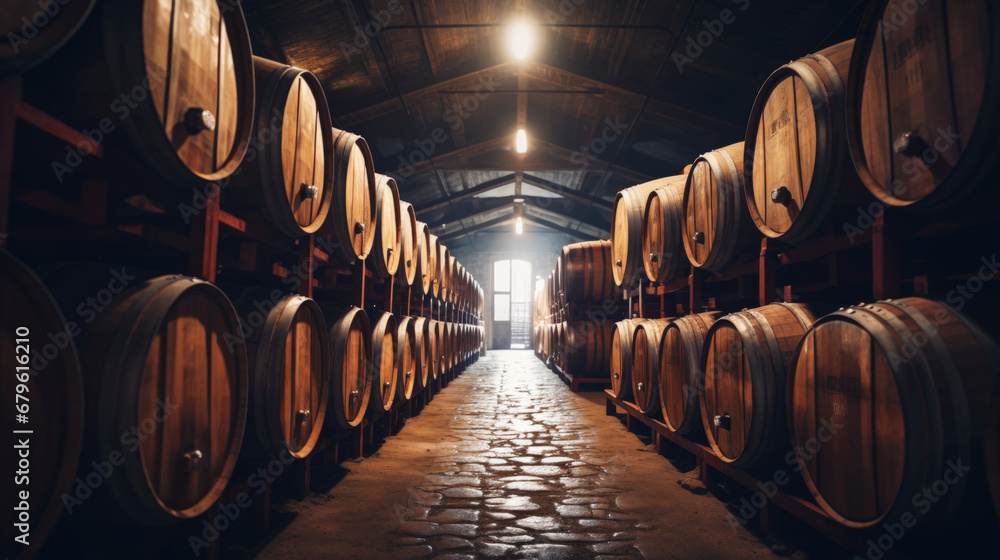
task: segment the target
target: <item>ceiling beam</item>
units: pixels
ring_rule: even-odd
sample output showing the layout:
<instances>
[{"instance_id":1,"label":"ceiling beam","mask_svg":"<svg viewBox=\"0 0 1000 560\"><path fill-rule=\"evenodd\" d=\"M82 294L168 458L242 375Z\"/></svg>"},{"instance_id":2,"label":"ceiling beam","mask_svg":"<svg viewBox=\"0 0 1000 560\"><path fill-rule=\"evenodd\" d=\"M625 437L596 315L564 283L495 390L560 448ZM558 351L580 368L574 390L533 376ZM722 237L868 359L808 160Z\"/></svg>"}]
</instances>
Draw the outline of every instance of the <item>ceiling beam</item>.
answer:
<instances>
[{"instance_id":1,"label":"ceiling beam","mask_svg":"<svg viewBox=\"0 0 1000 560\"><path fill-rule=\"evenodd\" d=\"M464 220L495 212L507 206L514 208L516 199L523 199L525 208L539 213L556 216L578 222L602 231L607 230L610 226L610 219L592 211L580 212L578 208L565 209L565 200L545 197L526 197L510 196L506 197L484 198L472 200L452 206L453 214L447 214L434 222L445 222L450 228L453 224L464 225L458 218L457 214Z\"/></svg>"},{"instance_id":2,"label":"ceiling beam","mask_svg":"<svg viewBox=\"0 0 1000 560\"><path fill-rule=\"evenodd\" d=\"M583 68L570 70L541 62L528 63L505 63L492 66L447 79L401 94L404 101L408 102L415 98L431 95L436 96L449 92L468 90L467 84L475 85L492 84L497 77L518 75L518 91L527 89L520 80L521 76L547 84L553 89L602 91L598 96L605 99L608 103L637 111L641 109L646 98L646 94L619 87L582 74ZM655 99L650 99L644 113L666 119L736 132L745 133L745 125L720 119L713 115L698 113L687 108ZM399 98L394 97L369 106L359 108L337 116L338 121L349 127L383 116L387 113L403 109ZM518 97L527 94L517 93Z\"/></svg>"},{"instance_id":3,"label":"ceiling beam","mask_svg":"<svg viewBox=\"0 0 1000 560\"><path fill-rule=\"evenodd\" d=\"M556 224L547 220L527 214L523 216L523 220L562 233L579 240L585 241L593 239L576 230Z\"/></svg>"},{"instance_id":4,"label":"ceiling beam","mask_svg":"<svg viewBox=\"0 0 1000 560\"><path fill-rule=\"evenodd\" d=\"M441 241L446 241L474 233L483 230L500 225L515 218L515 216L512 212L511 214L502 216L477 224L466 227L464 227L460 230L440 236Z\"/></svg>"},{"instance_id":5,"label":"ceiling beam","mask_svg":"<svg viewBox=\"0 0 1000 560\"><path fill-rule=\"evenodd\" d=\"M450 198L440 199L425 206L415 207L415 211L419 213L435 211L446 207L451 203L459 202L496 189L514 182L515 178L514 174L507 175L491 180L451 196Z\"/></svg>"}]
</instances>

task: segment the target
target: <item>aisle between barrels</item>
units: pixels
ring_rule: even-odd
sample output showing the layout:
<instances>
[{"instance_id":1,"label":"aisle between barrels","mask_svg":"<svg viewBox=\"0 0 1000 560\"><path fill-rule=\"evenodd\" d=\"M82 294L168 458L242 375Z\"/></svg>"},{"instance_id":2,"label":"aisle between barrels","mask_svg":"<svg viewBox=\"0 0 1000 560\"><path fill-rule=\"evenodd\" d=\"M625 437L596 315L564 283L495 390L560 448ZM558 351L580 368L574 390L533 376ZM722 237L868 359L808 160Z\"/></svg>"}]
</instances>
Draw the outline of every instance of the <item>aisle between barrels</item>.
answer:
<instances>
[{"instance_id":1,"label":"aisle between barrels","mask_svg":"<svg viewBox=\"0 0 1000 560\"><path fill-rule=\"evenodd\" d=\"M494 351L472 366L371 458L341 465L351 472L326 494L311 494L303 502L289 501L278 508L297 514L294 520L259 553L258 558L323 558L356 559L445 558L452 560L479 558L630 558L663 559L758 558L771 553L768 547L744 529L734 529L728 524L725 505L710 495L694 495L679 484L695 475L681 472L626 430L618 420L605 416L601 393L574 394L529 351Z\"/></svg>"}]
</instances>

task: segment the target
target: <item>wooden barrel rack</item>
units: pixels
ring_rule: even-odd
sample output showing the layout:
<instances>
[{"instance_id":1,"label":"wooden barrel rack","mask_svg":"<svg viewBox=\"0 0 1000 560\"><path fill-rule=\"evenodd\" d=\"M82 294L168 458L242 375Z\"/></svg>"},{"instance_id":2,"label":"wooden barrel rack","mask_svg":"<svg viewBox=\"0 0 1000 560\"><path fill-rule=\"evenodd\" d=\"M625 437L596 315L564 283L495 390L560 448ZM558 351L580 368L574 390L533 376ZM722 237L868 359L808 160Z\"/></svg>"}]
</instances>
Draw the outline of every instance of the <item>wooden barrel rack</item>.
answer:
<instances>
[{"instance_id":1,"label":"wooden barrel rack","mask_svg":"<svg viewBox=\"0 0 1000 560\"><path fill-rule=\"evenodd\" d=\"M87 553L99 556L109 553L107 542L114 542L114 553L147 556L166 550L191 535L201 535L204 521L222 514L224 506L240 502L243 509L239 526L199 549L198 558L220 559L225 548L234 545L252 548L276 528L279 515L271 507L276 500L292 497L301 500L313 490L325 491L340 462L369 456L386 437L397 433L480 356L481 344L471 345L471 335L482 341L483 290L456 260L447 272L439 268L439 258L424 266L416 247L402 253L412 262L401 262L396 273L385 277L373 271L372 258L346 263L335 233L319 230L294 239L275 231L272 225L251 215L244 217L237 214L239 206L228 199L225 181L186 191L166 181L149 191L175 198L138 197L116 200L116 186L142 170L116 156L113 147L91 143L82 133L21 99L21 78L14 76L0 82L0 246L18 256L61 241L70 255L76 242L120 249L121 262L142 267L141 253L158 255L153 268L172 267L172 272L214 283L221 272L226 283L250 286L281 286L283 297L295 292L302 298L331 301L365 310L373 326L381 312L451 324L456 341L448 366L425 385L415 381L406 400L402 384L388 411L377 417L367 413L356 428L340 432L324 428L308 452L293 461L282 462L278 474L252 486L247 479L254 472L274 466L276 459L264 453L241 455L219 499L201 514L166 526L125 525L108 529L104 539L48 539L46 546L65 556ZM13 158L15 144L46 136L56 144L82 146L95 163L87 178L68 181L64 190L29 189L13 181L18 164ZM23 224L9 218L26 209L58 221L59 226ZM173 211L176 204L186 215L186 222L179 225L145 218ZM445 301L431 293L432 280ZM435 237L437 252L450 255ZM433 272L425 284L417 273ZM442 285L440 275L452 283ZM327 317L328 326L337 318Z\"/></svg>"}]
</instances>

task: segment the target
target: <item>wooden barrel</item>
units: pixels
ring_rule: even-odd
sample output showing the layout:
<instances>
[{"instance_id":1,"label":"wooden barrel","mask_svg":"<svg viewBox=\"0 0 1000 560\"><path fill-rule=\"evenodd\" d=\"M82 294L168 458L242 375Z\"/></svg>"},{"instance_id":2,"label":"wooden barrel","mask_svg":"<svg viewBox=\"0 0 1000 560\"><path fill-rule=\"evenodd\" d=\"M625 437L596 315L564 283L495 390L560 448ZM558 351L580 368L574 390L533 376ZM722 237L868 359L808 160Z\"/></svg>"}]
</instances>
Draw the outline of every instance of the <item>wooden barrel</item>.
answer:
<instances>
[{"instance_id":1,"label":"wooden barrel","mask_svg":"<svg viewBox=\"0 0 1000 560\"><path fill-rule=\"evenodd\" d=\"M374 246L376 223L376 182L373 160L367 142L360 136L334 128L332 132L334 139L334 185L333 210L323 229L329 232L339 247L341 256L348 263L366 259Z\"/></svg>"},{"instance_id":2,"label":"wooden barrel","mask_svg":"<svg viewBox=\"0 0 1000 560\"><path fill-rule=\"evenodd\" d=\"M562 286L559 290L559 303L564 306L571 302L584 304L589 303L599 303L619 299L619 291L614 280L612 270L612 243L608 241L593 241L572 244L564 246L561 253L560 275Z\"/></svg>"},{"instance_id":3,"label":"wooden barrel","mask_svg":"<svg viewBox=\"0 0 1000 560\"><path fill-rule=\"evenodd\" d=\"M661 340L665 329L672 323L673 319L656 319L646 321L637 326L633 338L631 378L631 387L634 404L647 416L654 417L660 414L659 391L660 367L661 361L660 356Z\"/></svg>"},{"instance_id":4,"label":"wooden barrel","mask_svg":"<svg viewBox=\"0 0 1000 560\"><path fill-rule=\"evenodd\" d=\"M610 374L613 394L620 399L626 399L631 397L631 378L633 339L636 327L647 320L639 318L620 321L615 324L611 339L611 357Z\"/></svg>"},{"instance_id":5,"label":"wooden barrel","mask_svg":"<svg viewBox=\"0 0 1000 560\"><path fill-rule=\"evenodd\" d=\"M751 113L744 149L743 191L751 218L765 236L793 244L801 244L815 238L827 230L832 219L841 215L841 210L853 200L859 200L858 193L864 192L850 159L847 143L844 112L844 91L854 40L852 39L786 64L771 74L760 90Z\"/></svg>"},{"instance_id":6,"label":"wooden barrel","mask_svg":"<svg viewBox=\"0 0 1000 560\"><path fill-rule=\"evenodd\" d=\"M433 283L433 269L432 265L434 261L431 255L431 242L429 228L426 223L417 221L417 278L419 282L422 294L427 295L432 293Z\"/></svg>"},{"instance_id":7,"label":"wooden barrel","mask_svg":"<svg viewBox=\"0 0 1000 560\"><path fill-rule=\"evenodd\" d=\"M256 103L257 110L254 126L254 137L259 139L271 135L271 142L260 142L259 152L247 160L231 180L223 197L224 201L263 215L276 231L290 237L300 237L317 231L326 220L333 196L333 140L329 108L320 82L311 72L258 57L253 57L257 94Z\"/></svg>"},{"instance_id":8,"label":"wooden barrel","mask_svg":"<svg viewBox=\"0 0 1000 560\"><path fill-rule=\"evenodd\" d=\"M448 321L445 325L445 372L449 372L457 366L458 350L458 345L457 324Z\"/></svg>"},{"instance_id":9,"label":"wooden barrel","mask_svg":"<svg viewBox=\"0 0 1000 560\"><path fill-rule=\"evenodd\" d=\"M569 373L577 377L608 378L611 367L611 348L614 325L612 321L605 319L594 319L583 321L569 321L566 326L564 337L564 356L563 361Z\"/></svg>"},{"instance_id":10,"label":"wooden barrel","mask_svg":"<svg viewBox=\"0 0 1000 560\"><path fill-rule=\"evenodd\" d=\"M613 267L613 276L617 286L627 289L634 287L643 277L643 225L646 203L650 193L657 189L683 180L683 175L658 179L620 191L616 196L612 212L611 236Z\"/></svg>"},{"instance_id":11,"label":"wooden barrel","mask_svg":"<svg viewBox=\"0 0 1000 560\"><path fill-rule=\"evenodd\" d=\"M223 6L213 0L190 0L184 3L144 0L123 3L113 9L103 9L103 45L110 92L102 106L116 108L117 100L126 99L131 112L123 119L118 111L111 121L122 125L128 138L128 148L137 152L153 171L167 182L198 186L228 178L240 165L250 144L254 117L254 72L249 35L240 5ZM147 85L148 89L139 94L135 91ZM200 17L197 21L190 19L192 13Z\"/></svg>"},{"instance_id":12,"label":"wooden barrel","mask_svg":"<svg viewBox=\"0 0 1000 560\"><path fill-rule=\"evenodd\" d=\"M72 37L87 18L95 5L97 0L77 0L66 2L55 2L41 3L36 0L18 0L10 3L0 15L0 31L7 40L0 44L0 78L25 72L46 59ZM38 533L33 525L32 537Z\"/></svg>"},{"instance_id":13,"label":"wooden barrel","mask_svg":"<svg viewBox=\"0 0 1000 560\"><path fill-rule=\"evenodd\" d=\"M661 411L664 423L669 430L685 436L696 434L702 430L699 401L704 389L704 379L701 361L705 337L712 324L724 314L718 312L708 312L686 316L676 319L667 326L662 336L659 354L660 360L660 372L659 387Z\"/></svg>"},{"instance_id":14,"label":"wooden barrel","mask_svg":"<svg viewBox=\"0 0 1000 560\"><path fill-rule=\"evenodd\" d=\"M346 431L361 424L369 405L372 392L372 373L370 365L372 354L372 332L368 317L363 310L350 306L346 310L324 307L327 320L330 325L329 338L333 358L330 378L331 402L327 413L328 423L337 430Z\"/></svg>"},{"instance_id":15,"label":"wooden barrel","mask_svg":"<svg viewBox=\"0 0 1000 560\"><path fill-rule=\"evenodd\" d=\"M688 270L688 262L684 252L682 234L684 189L686 182L686 174L672 178L676 179L650 192L645 203L643 219L642 252L643 265L646 277L650 282L669 284L687 274Z\"/></svg>"},{"instance_id":16,"label":"wooden barrel","mask_svg":"<svg viewBox=\"0 0 1000 560\"><path fill-rule=\"evenodd\" d=\"M430 347L431 354L430 359L431 365L429 375L429 381L432 382L436 381L443 366L442 361L442 347L443 329L440 321L435 320L431 320L429 325L430 339Z\"/></svg>"},{"instance_id":17,"label":"wooden barrel","mask_svg":"<svg viewBox=\"0 0 1000 560\"><path fill-rule=\"evenodd\" d=\"M754 237L748 233L754 230L745 216L746 211L743 193L743 171L744 143L740 142L705 154L696 159L686 182L683 202L684 218L682 229L685 251L692 265L714 272L720 272L735 262L738 255L738 247Z\"/></svg>"},{"instance_id":18,"label":"wooden barrel","mask_svg":"<svg viewBox=\"0 0 1000 560\"><path fill-rule=\"evenodd\" d=\"M962 201L971 192L992 183L1000 150L1000 107L997 103L1000 71L1000 43L996 35L1000 25L1000 14L988 0L949 2L942 0L924 0L916 10L905 0L880 0L871 2L860 27L850 65L846 103L848 139L854 163L866 188L887 205L908 207L931 214Z\"/></svg>"},{"instance_id":19,"label":"wooden barrel","mask_svg":"<svg viewBox=\"0 0 1000 560\"><path fill-rule=\"evenodd\" d=\"M1000 371L1000 355L994 343L957 311L940 302L919 298L907 298L847 308L819 319L799 345L789 373L788 420L793 446L807 450L796 456L806 483L820 507L838 522L853 528L881 528L884 521L896 523L904 512L911 512L925 528L944 525L959 511L963 498L982 499L987 492L976 475L990 403ZM956 464L972 470L973 477L956 469Z\"/></svg>"},{"instance_id":20,"label":"wooden barrel","mask_svg":"<svg viewBox=\"0 0 1000 560\"><path fill-rule=\"evenodd\" d=\"M276 301L266 291L252 290L234 298L244 333L250 373L248 420L242 455L275 456L286 450L291 457L303 458L309 455L318 440L325 419L329 393L328 381L331 361L326 324L322 312L314 300L298 295L286 295Z\"/></svg>"},{"instance_id":21,"label":"wooden barrel","mask_svg":"<svg viewBox=\"0 0 1000 560\"><path fill-rule=\"evenodd\" d=\"M428 273L431 283L431 289L430 293L436 298L440 297L441 284L440 279L441 269L441 265L440 261L442 253L442 246L438 237L433 234L428 234Z\"/></svg>"},{"instance_id":22,"label":"wooden barrel","mask_svg":"<svg viewBox=\"0 0 1000 560\"><path fill-rule=\"evenodd\" d=\"M796 346L815 319L813 312L803 304L777 303L728 315L717 320L708 331L702 358L704 374L704 392L700 401L703 425L713 451L725 462L741 468L752 468L769 464L788 442L785 418L785 387L786 373Z\"/></svg>"},{"instance_id":23,"label":"wooden barrel","mask_svg":"<svg viewBox=\"0 0 1000 560\"><path fill-rule=\"evenodd\" d=\"M117 296L86 328L80 337L81 361L85 375L88 449L93 461L120 454L125 459L114 475L105 479L110 495L130 523L163 524L196 517L209 509L222 496L241 449L248 407L248 372L246 352L238 315L226 295L211 283L181 276L163 276L140 283ZM145 437L138 438L137 427ZM136 434L132 439L121 434Z\"/></svg>"},{"instance_id":24,"label":"wooden barrel","mask_svg":"<svg viewBox=\"0 0 1000 560\"><path fill-rule=\"evenodd\" d=\"M410 400L417 385L417 380L419 376L420 361L420 351L418 344L416 329L416 322L413 317L399 317L399 326L397 332L397 380L396 397L401 403Z\"/></svg>"},{"instance_id":25,"label":"wooden barrel","mask_svg":"<svg viewBox=\"0 0 1000 560\"><path fill-rule=\"evenodd\" d=\"M0 549L13 558L28 558L36 555L66 508L60 496L70 493L81 452L84 424L84 397L80 365L73 333L56 303L38 277L5 249L0 250L0 351L6 362L6 371L0 378L0 389L5 397L0 407L8 426L12 426L21 402L15 402L21 383L29 390L29 420L31 468L28 482L22 487L9 478L0 494L11 508L20 503L17 490L27 490L31 499L29 547L14 544L17 533L11 520L2 529L4 544ZM8 474L18 471L18 451L8 450L3 453L0 463Z\"/></svg>"},{"instance_id":26,"label":"wooden barrel","mask_svg":"<svg viewBox=\"0 0 1000 560\"><path fill-rule=\"evenodd\" d=\"M413 319L416 336L417 358L419 365L414 386L418 389L422 389L427 386L431 378L434 366L434 339L431 319L417 317Z\"/></svg>"},{"instance_id":27,"label":"wooden barrel","mask_svg":"<svg viewBox=\"0 0 1000 560\"><path fill-rule=\"evenodd\" d=\"M375 234L374 250L371 260L373 273L380 278L387 278L396 274L402 253L402 222L400 202L398 188L394 179L386 175L376 174L376 214L377 218Z\"/></svg>"},{"instance_id":28,"label":"wooden barrel","mask_svg":"<svg viewBox=\"0 0 1000 560\"><path fill-rule=\"evenodd\" d=\"M446 245L440 243L438 255L438 292L437 297L442 301L448 301L448 296L450 288L451 274L450 262L452 257L450 251Z\"/></svg>"},{"instance_id":29,"label":"wooden barrel","mask_svg":"<svg viewBox=\"0 0 1000 560\"><path fill-rule=\"evenodd\" d=\"M419 267L418 258L418 228L414 208L410 203L401 200L400 204L401 226L401 259L402 273L396 275L404 286L412 286L417 277Z\"/></svg>"},{"instance_id":30,"label":"wooden barrel","mask_svg":"<svg viewBox=\"0 0 1000 560\"><path fill-rule=\"evenodd\" d=\"M397 357L398 337L398 324L393 313L382 313L372 331L372 357L371 368L372 382L371 397L369 401L369 408L374 419L380 417L391 409L396 395L398 361Z\"/></svg>"}]
</instances>

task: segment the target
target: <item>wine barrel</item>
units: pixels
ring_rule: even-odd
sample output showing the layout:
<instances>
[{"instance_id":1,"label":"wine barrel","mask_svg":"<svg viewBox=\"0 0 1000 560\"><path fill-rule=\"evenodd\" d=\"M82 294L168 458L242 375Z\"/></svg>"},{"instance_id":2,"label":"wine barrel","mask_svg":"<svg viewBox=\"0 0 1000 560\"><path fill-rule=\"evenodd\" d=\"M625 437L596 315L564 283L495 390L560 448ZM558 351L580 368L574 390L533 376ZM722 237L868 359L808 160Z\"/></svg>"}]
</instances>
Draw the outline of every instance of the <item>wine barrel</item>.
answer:
<instances>
[{"instance_id":1,"label":"wine barrel","mask_svg":"<svg viewBox=\"0 0 1000 560\"><path fill-rule=\"evenodd\" d=\"M458 344L457 335L457 325L452 322L445 322L445 373L452 371L457 365L458 350L457 349Z\"/></svg>"},{"instance_id":2,"label":"wine barrel","mask_svg":"<svg viewBox=\"0 0 1000 560\"><path fill-rule=\"evenodd\" d=\"M30 436L31 473L27 486L18 487L10 479L0 493L10 508L19 503L17 490L27 490L31 498L31 534L28 548L14 542L16 534L13 522L4 524L2 553L13 558L35 557L65 509L61 496L70 493L82 447L84 423L84 398L81 368L72 329L40 279L21 262L4 249L0 249L0 350L8 369L0 377L0 389L5 396L0 408L9 427L18 413L16 398L18 384L24 384L30 392L30 425L24 426L34 431ZM7 474L19 470L17 451L7 450L0 461Z\"/></svg>"},{"instance_id":3,"label":"wine barrel","mask_svg":"<svg viewBox=\"0 0 1000 560\"><path fill-rule=\"evenodd\" d=\"M871 2L859 29L851 61L846 98L847 135L853 160L863 183L881 202L933 214L957 204L974 191L991 183L1000 154L1000 107L997 103L1000 71L1000 43L996 35L1000 25L1000 14L991 1L979 0L956 2L925 0L916 10L905 0L880 0Z\"/></svg>"},{"instance_id":4,"label":"wine barrel","mask_svg":"<svg viewBox=\"0 0 1000 560\"><path fill-rule=\"evenodd\" d=\"M450 262L452 257L450 251L446 245L440 243L438 258L438 292L437 296L442 302L447 302L450 289L451 277L451 271Z\"/></svg>"},{"instance_id":5,"label":"wine barrel","mask_svg":"<svg viewBox=\"0 0 1000 560\"><path fill-rule=\"evenodd\" d=\"M331 361L326 324L322 312L314 300L298 295L286 295L273 302L274 295L258 290L251 290L233 298L243 326L250 372L248 420L242 455L275 457L285 450L292 458L305 458L310 454L319 438L326 414L329 392L328 381Z\"/></svg>"},{"instance_id":6,"label":"wine barrel","mask_svg":"<svg viewBox=\"0 0 1000 560\"><path fill-rule=\"evenodd\" d=\"M252 159L244 162L239 172L234 174L225 192L224 200L236 207L263 214L276 231L288 237L300 237L318 231L327 218L333 196L333 141L330 112L322 86L316 77L308 71L254 56L253 60L257 91L254 136L259 139L268 134L272 137L270 142L260 142L259 151Z\"/></svg>"},{"instance_id":7,"label":"wine barrel","mask_svg":"<svg viewBox=\"0 0 1000 560\"><path fill-rule=\"evenodd\" d=\"M643 257L642 253L644 212L649 194L657 189L683 180L683 175L658 179L620 191L616 196L612 212L611 234L613 269L613 276L617 286L627 289L634 287L641 279L643 272Z\"/></svg>"},{"instance_id":8,"label":"wine barrel","mask_svg":"<svg viewBox=\"0 0 1000 560\"><path fill-rule=\"evenodd\" d=\"M643 217L642 254L644 270L648 281L663 284L668 284L687 274L688 263L684 253L682 235L683 211L683 197L686 180L686 174L674 178L675 180L660 187L650 193L646 200Z\"/></svg>"},{"instance_id":9,"label":"wine barrel","mask_svg":"<svg viewBox=\"0 0 1000 560\"><path fill-rule=\"evenodd\" d=\"M565 329L564 340L563 361L568 372L575 377L608 378L611 367L611 353L612 335L614 328L613 322L607 319L594 319L583 321L569 321Z\"/></svg>"},{"instance_id":10,"label":"wine barrel","mask_svg":"<svg viewBox=\"0 0 1000 560\"><path fill-rule=\"evenodd\" d=\"M440 261L442 253L442 246L438 237L433 234L428 234L428 273L431 283L431 293L435 299L440 296L441 284L440 280L441 270L441 265Z\"/></svg>"},{"instance_id":11,"label":"wine barrel","mask_svg":"<svg viewBox=\"0 0 1000 560\"><path fill-rule=\"evenodd\" d=\"M397 375L398 361L397 357L398 337L398 325L394 315L390 313L382 313L372 331L372 357L371 370L372 374L371 395L369 402L369 408L374 418L379 418L391 409L395 398L397 387Z\"/></svg>"},{"instance_id":12,"label":"wine barrel","mask_svg":"<svg viewBox=\"0 0 1000 560\"><path fill-rule=\"evenodd\" d=\"M985 498L986 489L952 465L977 469L990 403L1000 370L1000 353L993 342L954 308L925 298L907 298L844 309L819 319L802 340L789 371L787 420L793 445L807 449L796 457L807 486L822 509L841 525L857 528L882 528L883 521L897 522L904 512L911 512L925 529L943 526L959 511L964 498ZM926 509L913 500L927 489L934 489L933 504L925 499ZM948 481L947 492L942 495L937 486Z\"/></svg>"},{"instance_id":13,"label":"wine barrel","mask_svg":"<svg viewBox=\"0 0 1000 560\"><path fill-rule=\"evenodd\" d=\"M696 159L686 182L683 201L684 217L682 232L685 250L689 260L694 266L713 272L721 272L734 263L738 255L738 247L754 237L750 234L753 228L745 217L746 211L742 188L743 174L744 142L740 142L705 154Z\"/></svg>"},{"instance_id":14,"label":"wine barrel","mask_svg":"<svg viewBox=\"0 0 1000 560\"><path fill-rule=\"evenodd\" d=\"M620 293L614 281L612 270L612 243L608 241L592 241L572 244L564 246L561 253L560 275L562 286L559 290L559 303L564 306L571 302L584 304L591 303L603 303L610 300L620 299Z\"/></svg>"},{"instance_id":15,"label":"wine barrel","mask_svg":"<svg viewBox=\"0 0 1000 560\"><path fill-rule=\"evenodd\" d=\"M88 450L92 460L105 460L113 454L125 457L116 474L105 479L111 498L130 522L157 525L195 517L207 511L221 496L234 469L244 435L248 401L248 365L239 318L228 297L213 284L184 276L162 276L142 282L116 296L86 327L80 337L81 361L85 375ZM135 438L121 437L133 433Z\"/></svg>"},{"instance_id":16,"label":"wine barrel","mask_svg":"<svg viewBox=\"0 0 1000 560\"><path fill-rule=\"evenodd\" d=\"M700 401L703 425L713 451L725 462L741 468L751 468L768 465L788 442L785 418L785 389L786 373L796 346L816 318L810 308L801 304L777 303L728 315L717 320L707 332L701 364L704 372L704 392Z\"/></svg>"},{"instance_id":17,"label":"wine barrel","mask_svg":"<svg viewBox=\"0 0 1000 560\"><path fill-rule=\"evenodd\" d=\"M660 356L661 340L665 329L672 323L673 319L657 319L645 321L637 326L633 338L631 378L631 387L634 403L640 411L650 417L654 417L660 414L659 400Z\"/></svg>"},{"instance_id":18,"label":"wine barrel","mask_svg":"<svg viewBox=\"0 0 1000 560\"><path fill-rule=\"evenodd\" d=\"M793 244L802 244L815 238L826 231L832 219L841 215L844 208L860 198L856 194L864 192L850 159L846 138L844 110L844 90L854 40L852 39L789 63L779 68L767 78L756 99L747 129L744 153L743 191L751 218L765 236Z\"/></svg>"},{"instance_id":19,"label":"wine barrel","mask_svg":"<svg viewBox=\"0 0 1000 560\"><path fill-rule=\"evenodd\" d=\"M59 67L50 76L75 87L56 90L48 84L48 96L64 96L71 90L75 98L60 104L73 108L80 103L95 121L86 124L67 117L68 121L91 128L102 117L122 126L124 136L109 135L108 139L137 154L158 178L170 185L199 188L210 182L223 181L235 172L244 159L251 141L254 118L254 70L249 36L241 7L237 4L222 6L214 0L188 0L184 2L142 1L123 2L102 11L101 17L92 19L94 33L90 33L90 24L59 57ZM86 95L107 84L111 88L93 96ZM64 112L55 106L54 114L61 117Z\"/></svg>"},{"instance_id":20,"label":"wine barrel","mask_svg":"<svg viewBox=\"0 0 1000 560\"><path fill-rule=\"evenodd\" d=\"M0 15L0 31L7 40L0 44L0 78L25 72L46 59L65 44L77 31L90 14L97 0L76 0L68 2L58 2L40 3L36 0L18 0L10 3ZM32 540L37 533L33 525Z\"/></svg>"},{"instance_id":21,"label":"wine barrel","mask_svg":"<svg viewBox=\"0 0 1000 560\"><path fill-rule=\"evenodd\" d=\"M633 346L633 339L636 327L647 320L639 318L620 321L615 324L611 339L611 361L610 372L612 391L617 398L626 399L631 397L631 371L633 360L632 352Z\"/></svg>"},{"instance_id":22,"label":"wine barrel","mask_svg":"<svg viewBox=\"0 0 1000 560\"><path fill-rule=\"evenodd\" d=\"M443 367L443 328L441 325L441 321L431 320L429 325L430 337L431 365L429 376L429 380L433 382L437 380Z\"/></svg>"},{"instance_id":23,"label":"wine barrel","mask_svg":"<svg viewBox=\"0 0 1000 560\"><path fill-rule=\"evenodd\" d=\"M433 265L434 261L431 255L431 242L429 228L425 222L417 221L417 278L420 284L422 294L425 296L432 293L433 281Z\"/></svg>"},{"instance_id":24,"label":"wine barrel","mask_svg":"<svg viewBox=\"0 0 1000 560\"><path fill-rule=\"evenodd\" d=\"M401 250L401 264L404 272L396 275L404 286L412 286L416 279L419 268L418 257L418 224L413 206L409 202L401 201Z\"/></svg>"},{"instance_id":25,"label":"wine barrel","mask_svg":"<svg viewBox=\"0 0 1000 560\"><path fill-rule=\"evenodd\" d=\"M416 389L422 389L427 386L432 375L434 364L434 342L433 329L431 328L432 320L421 317L414 318L414 326L416 334L417 360L419 364L418 372L416 376L415 385Z\"/></svg>"},{"instance_id":26,"label":"wine barrel","mask_svg":"<svg viewBox=\"0 0 1000 560\"><path fill-rule=\"evenodd\" d=\"M386 175L376 174L376 214L377 218L375 234L374 251L371 259L372 263L372 271L380 278L387 278L395 275L399 265L402 252L402 220L398 188L394 179Z\"/></svg>"},{"instance_id":27,"label":"wine barrel","mask_svg":"<svg viewBox=\"0 0 1000 560\"><path fill-rule=\"evenodd\" d=\"M699 401L704 389L704 382L701 359L705 337L710 327L723 314L718 312L707 312L686 316L676 319L667 326L662 336L659 354L660 362L659 395L662 415L664 423L669 430L684 436L696 434L702 429Z\"/></svg>"},{"instance_id":28,"label":"wine barrel","mask_svg":"<svg viewBox=\"0 0 1000 560\"><path fill-rule=\"evenodd\" d=\"M367 143L363 137L334 128L332 132L334 137L334 185L333 212L322 230L332 235L339 248L342 259L349 263L366 259L374 245L377 216L376 211L376 181L372 156Z\"/></svg>"},{"instance_id":29,"label":"wine barrel","mask_svg":"<svg viewBox=\"0 0 1000 560\"><path fill-rule=\"evenodd\" d=\"M420 351L418 344L415 319L411 317L400 317L397 333L397 379L396 398L401 402L409 401L413 394L419 375L420 361Z\"/></svg>"},{"instance_id":30,"label":"wine barrel","mask_svg":"<svg viewBox=\"0 0 1000 560\"><path fill-rule=\"evenodd\" d=\"M359 308L349 307L345 310L327 306L323 308L330 326L329 338L333 361L330 378L331 400L327 415L330 425L337 430L346 431L361 424L369 405L372 393L372 369L370 365L372 354L372 330L366 313Z\"/></svg>"}]
</instances>

